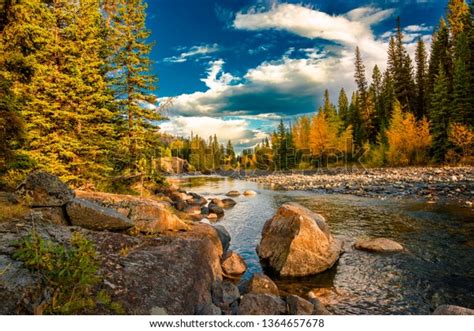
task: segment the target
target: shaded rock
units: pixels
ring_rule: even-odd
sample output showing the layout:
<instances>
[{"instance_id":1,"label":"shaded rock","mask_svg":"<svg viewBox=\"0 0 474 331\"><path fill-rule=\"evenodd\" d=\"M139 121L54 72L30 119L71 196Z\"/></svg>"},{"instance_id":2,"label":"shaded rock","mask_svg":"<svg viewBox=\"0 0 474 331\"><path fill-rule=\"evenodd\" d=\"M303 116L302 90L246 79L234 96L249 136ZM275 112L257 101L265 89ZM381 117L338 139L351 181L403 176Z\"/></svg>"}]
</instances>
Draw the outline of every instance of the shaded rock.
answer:
<instances>
[{"instance_id":1,"label":"shaded rock","mask_svg":"<svg viewBox=\"0 0 474 331\"><path fill-rule=\"evenodd\" d=\"M213 213L220 217L224 216L224 210L220 207L212 203L211 203L208 205L209 213Z\"/></svg>"},{"instance_id":2,"label":"shaded rock","mask_svg":"<svg viewBox=\"0 0 474 331\"><path fill-rule=\"evenodd\" d=\"M314 306L312 303L298 296L294 295L290 295L286 297L287 309L287 313L290 315L311 315L313 314Z\"/></svg>"},{"instance_id":3,"label":"shaded rock","mask_svg":"<svg viewBox=\"0 0 474 331\"><path fill-rule=\"evenodd\" d=\"M279 296L279 291L277 285L267 276L261 273L257 273L252 275L252 276L249 280L242 283L241 288L241 292L244 293L265 294L269 294Z\"/></svg>"},{"instance_id":4,"label":"shaded rock","mask_svg":"<svg viewBox=\"0 0 474 331\"><path fill-rule=\"evenodd\" d=\"M39 221L34 226L38 234L45 239L64 245L68 243L73 232L80 231L91 241L97 251L100 264L98 272L107 291L111 295L113 302L121 304L126 314L146 315L157 312L157 306L168 314L192 315L196 313L196 307L212 304L211 287L216 282L222 281L220 266L220 255L222 248L216 231L210 226L201 225L192 227L191 231L156 237L141 236L136 237L121 233L92 231L80 228L49 224ZM0 297L2 301L0 308L1 314L14 314L19 313L32 314L35 308L44 298L42 289L37 293L30 284L39 284L36 273L32 273L19 262L11 258L16 249L15 243L29 233L34 225L30 222L15 222L0 223L0 270L4 271L4 265L9 267L6 272L0 273ZM88 314L105 313L92 309ZM127 254L123 254L123 248L127 248Z\"/></svg>"},{"instance_id":5,"label":"shaded rock","mask_svg":"<svg viewBox=\"0 0 474 331\"><path fill-rule=\"evenodd\" d=\"M207 207L203 206L202 208L201 206L201 214L206 215L210 214L209 213L209 209Z\"/></svg>"},{"instance_id":6,"label":"shaded rock","mask_svg":"<svg viewBox=\"0 0 474 331\"><path fill-rule=\"evenodd\" d=\"M281 315L285 314L286 310L286 303L279 297L267 294L260 294L250 293L242 296L238 310L238 315Z\"/></svg>"},{"instance_id":7,"label":"shaded rock","mask_svg":"<svg viewBox=\"0 0 474 331\"><path fill-rule=\"evenodd\" d=\"M321 302L318 298L314 297L309 297L308 301L312 303L313 305L313 311L312 315L332 315Z\"/></svg>"},{"instance_id":8,"label":"shaded rock","mask_svg":"<svg viewBox=\"0 0 474 331\"><path fill-rule=\"evenodd\" d=\"M228 251L224 256L221 264L224 275L229 278L238 278L246 272L247 266L245 262L241 256L236 253L232 251Z\"/></svg>"},{"instance_id":9,"label":"shaded rock","mask_svg":"<svg viewBox=\"0 0 474 331\"><path fill-rule=\"evenodd\" d=\"M215 205L216 205L221 208L225 208L223 207L225 206L222 200L217 198L212 198L210 201L210 205L211 203Z\"/></svg>"},{"instance_id":10,"label":"shaded rock","mask_svg":"<svg viewBox=\"0 0 474 331\"><path fill-rule=\"evenodd\" d=\"M240 196L240 192L235 190L231 190L233 191L229 191L226 195L226 196L231 197L235 197Z\"/></svg>"},{"instance_id":11,"label":"shaded rock","mask_svg":"<svg viewBox=\"0 0 474 331\"><path fill-rule=\"evenodd\" d=\"M227 209L232 207L236 205L237 204L233 199L229 198L226 198L222 200L223 207L221 207Z\"/></svg>"},{"instance_id":12,"label":"shaded rock","mask_svg":"<svg viewBox=\"0 0 474 331\"><path fill-rule=\"evenodd\" d=\"M220 308L215 305L211 303L211 304L198 305L196 309L196 315L222 315L222 312Z\"/></svg>"},{"instance_id":13,"label":"shaded rock","mask_svg":"<svg viewBox=\"0 0 474 331\"><path fill-rule=\"evenodd\" d=\"M243 195L246 196L253 196L257 195L257 192L256 192L252 190L247 190L243 192Z\"/></svg>"},{"instance_id":14,"label":"shaded rock","mask_svg":"<svg viewBox=\"0 0 474 331\"><path fill-rule=\"evenodd\" d=\"M66 207L67 214L73 226L74 225L93 230L103 231L104 230L124 230L133 226L133 222L122 214L111 208L105 207L90 201L82 199L74 199L67 204Z\"/></svg>"},{"instance_id":15,"label":"shaded rock","mask_svg":"<svg viewBox=\"0 0 474 331\"><path fill-rule=\"evenodd\" d=\"M181 201L174 202L174 204L173 204L176 210L183 212L184 212L184 211L188 206L187 202L183 201L179 200Z\"/></svg>"},{"instance_id":16,"label":"shaded rock","mask_svg":"<svg viewBox=\"0 0 474 331\"><path fill-rule=\"evenodd\" d=\"M31 207L60 207L71 201L75 196L73 191L57 177L45 172L37 171L29 174L23 183L19 185L16 192L17 196Z\"/></svg>"},{"instance_id":17,"label":"shaded rock","mask_svg":"<svg viewBox=\"0 0 474 331\"><path fill-rule=\"evenodd\" d=\"M396 242L392 240L385 238L377 238L373 239L367 239L359 240L354 244L354 248L359 250L363 250L373 252L399 252L404 250L403 246Z\"/></svg>"},{"instance_id":18,"label":"shaded rock","mask_svg":"<svg viewBox=\"0 0 474 331\"><path fill-rule=\"evenodd\" d=\"M319 273L332 267L338 259L341 252L341 243L330 234L329 228L322 216L314 213L307 209L295 203L288 203L281 206L274 217L266 222L262 231L262 238L260 244L257 248L257 252L263 263L267 264L280 274L284 276L303 276Z\"/></svg>"},{"instance_id":19,"label":"shaded rock","mask_svg":"<svg viewBox=\"0 0 474 331\"><path fill-rule=\"evenodd\" d=\"M224 226L220 225L215 225L214 227L217 232L219 239L221 242L223 248L223 252L226 252L228 249L230 245L231 239L231 237L227 230Z\"/></svg>"},{"instance_id":20,"label":"shaded rock","mask_svg":"<svg viewBox=\"0 0 474 331\"><path fill-rule=\"evenodd\" d=\"M453 305L442 305L437 307L433 313L433 315L474 315L474 309L471 309L459 306Z\"/></svg>"},{"instance_id":21,"label":"shaded rock","mask_svg":"<svg viewBox=\"0 0 474 331\"><path fill-rule=\"evenodd\" d=\"M172 201L176 203L179 202L185 202L193 200L193 196L186 193L185 192L175 191L176 192L172 192L169 197Z\"/></svg>"},{"instance_id":22,"label":"shaded rock","mask_svg":"<svg viewBox=\"0 0 474 331\"><path fill-rule=\"evenodd\" d=\"M218 219L219 218L218 215L217 215L214 213L210 213L205 217L208 219L214 221Z\"/></svg>"},{"instance_id":23,"label":"shaded rock","mask_svg":"<svg viewBox=\"0 0 474 331\"><path fill-rule=\"evenodd\" d=\"M231 282L227 281L217 282L212 286L212 300L214 304L224 309L229 307L240 298L240 293L236 285Z\"/></svg>"},{"instance_id":24,"label":"shaded rock","mask_svg":"<svg viewBox=\"0 0 474 331\"><path fill-rule=\"evenodd\" d=\"M207 199L200 195L195 193L188 193L194 198L188 201L189 204L203 206L207 204Z\"/></svg>"},{"instance_id":25,"label":"shaded rock","mask_svg":"<svg viewBox=\"0 0 474 331\"><path fill-rule=\"evenodd\" d=\"M29 211L31 219L35 220L40 219L49 222L53 224L62 225L68 225L68 223L65 212L63 207L40 207L38 208L34 208Z\"/></svg>"}]
</instances>

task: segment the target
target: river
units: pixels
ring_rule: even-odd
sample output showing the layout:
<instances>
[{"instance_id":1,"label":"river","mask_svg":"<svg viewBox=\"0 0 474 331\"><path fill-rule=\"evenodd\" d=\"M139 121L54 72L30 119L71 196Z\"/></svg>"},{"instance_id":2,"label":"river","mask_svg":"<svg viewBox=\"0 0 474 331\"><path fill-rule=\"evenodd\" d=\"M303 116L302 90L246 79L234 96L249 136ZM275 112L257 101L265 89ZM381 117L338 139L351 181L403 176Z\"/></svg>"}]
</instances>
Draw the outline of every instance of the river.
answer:
<instances>
[{"instance_id":1,"label":"river","mask_svg":"<svg viewBox=\"0 0 474 331\"><path fill-rule=\"evenodd\" d=\"M224 197L225 193L231 190L243 191L249 189L257 191L258 195L251 197L236 197L237 205L227 210L225 216L218 223L226 227L232 237L231 249L237 251L245 260L249 268L244 278L262 270L256 251L264 222L273 216L278 208L285 202L296 202L324 216L329 224L332 234L345 240L345 252L334 267L322 274L301 278L282 278L269 274L277 284L282 295L292 293L305 297L310 290L316 289L329 310L336 314L430 314L439 304L452 304L474 308L474 214L473 209L454 205L434 204L404 200L384 200L354 196L293 191L276 191L257 183L222 177L184 177L171 179L184 189L210 197ZM391 254L376 254L354 250L351 245L361 237L385 237L399 241L409 252Z\"/></svg>"}]
</instances>

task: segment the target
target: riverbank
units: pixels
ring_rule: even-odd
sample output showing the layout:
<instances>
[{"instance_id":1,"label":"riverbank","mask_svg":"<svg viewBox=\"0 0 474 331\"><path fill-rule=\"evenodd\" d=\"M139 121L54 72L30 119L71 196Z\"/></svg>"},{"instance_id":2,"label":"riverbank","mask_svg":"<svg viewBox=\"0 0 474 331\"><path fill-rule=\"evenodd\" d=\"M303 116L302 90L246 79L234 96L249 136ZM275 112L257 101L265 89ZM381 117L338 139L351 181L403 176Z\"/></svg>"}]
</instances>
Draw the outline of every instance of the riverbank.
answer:
<instances>
[{"instance_id":1,"label":"riverbank","mask_svg":"<svg viewBox=\"0 0 474 331\"><path fill-rule=\"evenodd\" d=\"M350 194L358 196L371 197L383 199L392 198L403 199L401 198L422 200L431 203L440 201L458 203L467 207L473 207L474 197L474 167L451 167L437 168L421 167L397 168L347 169L343 168L306 172L276 172L268 174L252 174L245 176L246 180L264 184L276 189L294 191L311 191L325 193Z\"/></svg>"}]
</instances>

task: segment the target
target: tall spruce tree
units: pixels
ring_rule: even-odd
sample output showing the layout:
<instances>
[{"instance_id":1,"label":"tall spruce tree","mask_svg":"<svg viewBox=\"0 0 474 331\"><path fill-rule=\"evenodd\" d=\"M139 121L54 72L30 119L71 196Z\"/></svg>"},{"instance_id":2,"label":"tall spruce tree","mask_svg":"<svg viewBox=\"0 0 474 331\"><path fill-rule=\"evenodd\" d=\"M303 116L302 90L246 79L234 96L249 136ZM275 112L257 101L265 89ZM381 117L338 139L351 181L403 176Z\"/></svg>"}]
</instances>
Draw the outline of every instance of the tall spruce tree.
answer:
<instances>
[{"instance_id":1,"label":"tall spruce tree","mask_svg":"<svg viewBox=\"0 0 474 331\"><path fill-rule=\"evenodd\" d=\"M349 124L349 104L346 92L345 91L343 87L340 91L338 101L338 114L343 123L345 129Z\"/></svg>"},{"instance_id":2,"label":"tall spruce tree","mask_svg":"<svg viewBox=\"0 0 474 331\"><path fill-rule=\"evenodd\" d=\"M420 38L418 38L415 56L416 68L416 96L415 111L415 115L418 120L427 115L428 108L426 91L427 89L427 75L428 71L427 62L427 55L424 41Z\"/></svg>"},{"instance_id":3,"label":"tall spruce tree","mask_svg":"<svg viewBox=\"0 0 474 331\"><path fill-rule=\"evenodd\" d=\"M431 129L433 140L432 150L435 161L440 162L444 161L449 145L448 138L448 134L450 119L449 121L450 115L451 103L449 95L449 83L442 66L440 64L439 72L436 78L433 93L431 99Z\"/></svg>"},{"instance_id":4,"label":"tall spruce tree","mask_svg":"<svg viewBox=\"0 0 474 331\"><path fill-rule=\"evenodd\" d=\"M130 165L132 168L140 153L140 147L141 136L145 130L153 129L154 121L161 119L161 115L155 110L156 97L150 93L156 88L157 79L151 72L152 63L149 56L153 46L146 41L150 34L145 25L147 5L141 0L117 0L115 7L115 12L111 13L112 17L110 29L110 40L114 53L110 58L112 80L111 85L114 92L121 115L125 120L123 129L125 133L122 137L128 149Z\"/></svg>"}]
</instances>

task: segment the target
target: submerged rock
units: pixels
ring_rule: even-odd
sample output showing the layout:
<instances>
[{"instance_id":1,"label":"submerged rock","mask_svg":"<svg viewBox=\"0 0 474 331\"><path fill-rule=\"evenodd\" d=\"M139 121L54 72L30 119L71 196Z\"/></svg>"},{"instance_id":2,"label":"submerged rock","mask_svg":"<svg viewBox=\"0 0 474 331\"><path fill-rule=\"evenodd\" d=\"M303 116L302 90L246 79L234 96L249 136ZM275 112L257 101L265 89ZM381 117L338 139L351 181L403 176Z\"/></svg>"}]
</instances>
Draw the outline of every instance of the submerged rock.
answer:
<instances>
[{"instance_id":1,"label":"submerged rock","mask_svg":"<svg viewBox=\"0 0 474 331\"><path fill-rule=\"evenodd\" d=\"M73 191L57 177L45 172L37 171L29 174L23 183L18 186L17 191L17 196L30 207L60 207L71 201L75 196Z\"/></svg>"},{"instance_id":2,"label":"submerged rock","mask_svg":"<svg viewBox=\"0 0 474 331\"><path fill-rule=\"evenodd\" d=\"M241 256L236 253L232 251L228 251L224 256L221 264L224 275L229 278L238 278L246 272L247 266L245 262Z\"/></svg>"},{"instance_id":3,"label":"submerged rock","mask_svg":"<svg viewBox=\"0 0 474 331\"><path fill-rule=\"evenodd\" d=\"M433 315L474 315L474 309L471 309L459 306L453 305L442 305L438 307L437 307L433 313Z\"/></svg>"},{"instance_id":4,"label":"submerged rock","mask_svg":"<svg viewBox=\"0 0 474 331\"><path fill-rule=\"evenodd\" d=\"M230 198L226 198L222 200L223 207L221 208L229 209L227 208L231 208L237 204L236 201Z\"/></svg>"},{"instance_id":5,"label":"submerged rock","mask_svg":"<svg viewBox=\"0 0 474 331\"><path fill-rule=\"evenodd\" d=\"M105 207L90 201L82 199L75 199L67 204L66 208L67 214L72 224L73 225L82 227L87 229L103 231L104 230L124 230L132 227L133 223L131 220L115 210L111 208Z\"/></svg>"},{"instance_id":6,"label":"submerged rock","mask_svg":"<svg viewBox=\"0 0 474 331\"><path fill-rule=\"evenodd\" d=\"M330 232L329 227L322 216L314 213L307 209L295 203L288 203L281 206L274 217L266 222L262 231L262 238L257 250L259 256L262 260L262 262L267 264L282 276L303 276L320 273L332 267L338 259L341 252L341 242L333 238Z\"/></svg>"},{"instance_id":7,"label":"submerged rock","mask_svg":"<svg viewBox=\"0 0 474 331\"><path fill-rule=\"evenodd\" d=\"M226 196L231 197L236 197L240 196L240 192L236 190L231 190L233 191L229 191L226 195Z\"/></svg>"},{"instance_id":8,"label":"submerged rock","mask_svg":"<svg viewBox=\"0 0 474 331\"><path fill-rule=\"evenodd\" d=\"M240 285L242 294L243 293L266 294L276 295L274 296L279 296L279 291L277 285L267 276L261 273L257 273L252 275L252 276L249 280L244 282Z\"/></svg>"},{"instance_id":9,"label":"submerged rock","mask_svg":"<svg viewBox=\"0 0 474 331\"><path fill-rule=\"evenodd\" d=\"M392 240L385 238L376 238L374 239L367 239L359 240L354 244L354 248L360 250L365 250L365 251L386 253L393 252L399 252L404 250L402 245Z\"/></svg>"},{"instance_id":10,"label":"submerged rock","mask_svg":"<svg viewBox=\"0 0 474 331\"><path fill-rule=\"evenodd\" d=\"M282 315L286 313L286 303L280 298L276 296L267 294L261 294L249 293L242 296L238 310L238 315Z\"/></svg>"}]
</instances>

